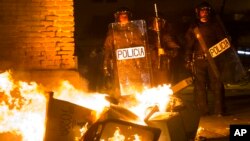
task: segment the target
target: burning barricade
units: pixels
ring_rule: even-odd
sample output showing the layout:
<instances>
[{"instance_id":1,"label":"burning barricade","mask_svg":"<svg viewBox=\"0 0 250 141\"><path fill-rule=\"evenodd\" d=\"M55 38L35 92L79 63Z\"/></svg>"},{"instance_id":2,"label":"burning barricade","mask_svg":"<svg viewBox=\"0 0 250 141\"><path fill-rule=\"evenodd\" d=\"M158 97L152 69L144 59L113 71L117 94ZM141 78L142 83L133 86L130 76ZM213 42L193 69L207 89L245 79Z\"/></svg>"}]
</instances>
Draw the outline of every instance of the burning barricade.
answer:
<instances>
[{"instance_id":1,"label":"burning barricade","mask_svg":"<svg viewBox=\"0 0 250 141\"><path fill-rule=\"evenodd\" d=\"M106 100L107 95L95 93L93 94L85 93L76 89L66 81L63 80L62 87L54 90L50 94L41 86L34 82L27 83L13 80L10 72L5 72L0 74L0 91L1 95L0 104L0 140L41 141L53 141L57 140L66 141L89 141L93 140L108 141L122 141L130 140L137 141L141 140L145 141L170 140L185 140L195 134L198 127L198 120L195 124L191 124L190 120L197 120L189 117L190 111L194 113L193 109L189 110L185 110L186 105L179 99L173 95L170 86L166 85L155 88L148 89L142 93L135 94L134 96L128 96L120 100L118 104L113 104Z\"/></svg>"}]
</instances>

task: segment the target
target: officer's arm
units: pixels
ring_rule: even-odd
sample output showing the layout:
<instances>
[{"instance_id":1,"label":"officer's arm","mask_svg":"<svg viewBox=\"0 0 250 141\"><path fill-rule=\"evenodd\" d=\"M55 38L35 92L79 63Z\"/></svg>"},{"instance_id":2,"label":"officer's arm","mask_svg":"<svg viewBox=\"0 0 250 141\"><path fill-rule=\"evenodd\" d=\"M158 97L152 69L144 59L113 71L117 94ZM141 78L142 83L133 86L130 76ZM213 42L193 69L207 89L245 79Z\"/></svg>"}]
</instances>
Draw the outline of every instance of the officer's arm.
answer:
<instances>
[{"instance_id":1,"label":"officer's arm","mask_svg":"<svg viewBox=\"0 0 250 141\"><path fill-rule=\"evenodd\" d=\"M191 26L187 31L185 35L185 41L184 39L185 45L184 43L185 47L184 45L185 49L185 61L191 61L192 59L192 54L194 49L195 39L196 41L195 35L193 31L193 29Z\"/></svg>"},{"instance_id":2,"label":"officer's arm","mask_svg":"<svg viewBox=\"0 0 250 141\"><path fill-rule=\"evenodd\" d=\"M110 65L111 60L109 59L112 59L112 54L113 40L112 42L113 38L111 32L108 32L106 39L105 39L103 51L104 55L104 60L103 65L104 75L109 75L110 72L109 72L110 67L111 63Z\"/></svg>"}]
</instances>

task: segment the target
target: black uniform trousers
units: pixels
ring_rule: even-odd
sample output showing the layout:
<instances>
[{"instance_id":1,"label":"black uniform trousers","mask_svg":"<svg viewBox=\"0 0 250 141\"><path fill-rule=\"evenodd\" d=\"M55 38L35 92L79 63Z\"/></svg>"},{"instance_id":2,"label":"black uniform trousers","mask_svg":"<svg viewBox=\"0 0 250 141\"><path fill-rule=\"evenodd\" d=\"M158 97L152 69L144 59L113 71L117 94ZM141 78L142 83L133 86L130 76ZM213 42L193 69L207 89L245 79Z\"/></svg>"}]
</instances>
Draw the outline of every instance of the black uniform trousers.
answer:
<instances>
[{"instance_id":1,"label":"black uniform trousers","mask_svg":"<svg viewBox=\"0 0 250 141\"><path fill-rule=\"evenodd\" d=\"M201 59L196 59L195 62L195 71L196 71L194 83L194 100L197 106L201 113L201 115L205 115L209 114L208 99L208 95L207 97L208 91L210 88L212 95L213 93L214 98L213 103L214 101L214 114L218 115L224 113L224 95L225 91L223 83L219 80L217 79L213 73L213 71L210 66L207 59L205 58Z\"/></svg>"}]
</instances>

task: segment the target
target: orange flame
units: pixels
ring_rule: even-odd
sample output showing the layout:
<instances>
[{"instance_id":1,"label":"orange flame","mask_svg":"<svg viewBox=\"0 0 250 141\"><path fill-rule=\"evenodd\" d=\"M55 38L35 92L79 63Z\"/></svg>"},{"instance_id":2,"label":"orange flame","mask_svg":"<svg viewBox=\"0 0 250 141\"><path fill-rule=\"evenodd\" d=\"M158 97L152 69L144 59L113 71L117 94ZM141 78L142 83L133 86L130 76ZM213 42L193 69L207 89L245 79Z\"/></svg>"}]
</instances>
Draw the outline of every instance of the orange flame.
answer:
<instances>
[{"instance_id":1,"label":"orange flame","mask_svg":"<svg viewBox=\"0 0 250 141\"><path fill-rule=\"evenodd\" d=\"M20 82L17 84L15 84L11 76L11 72L5 72L0 75L0 88L2 95L0 107L0 133L9 132L14 133L18 135L22 135L22 140L26 141L30 140L37 141L42 139L45 129L44 125L46 108L46 99L42 93L37 87L37 83L31 83L29 84L24 82Z\"/></svg>"},{"instance_id":2,"label":"orange flame","mask_svg":"<svg viewBox=\"0 0 250 141\"><path fill-rule=\"evenodd\" d=\"M110 138L108 138L108 141L124 141L125 140L125 136L121 134L120 135L120 130L118 126L114 133L114 136Z\"/></svg>"},{"instance_id":3,"label":"orange flame","mask_svg":"<svg viewBox=\"0 0 250 141\"><path fill-rule=\"evenodd\" d=\"M10 72L3 72L5 73L1 73L0 76L0 90L1 94L2 92L8 96L9 97L11 97L10 94L11 91L13 90L14 86L12 78L10 74Z\"/></svg>"},{"instance_id":4,"label":"orange flame","mask_svg":"<svg viewBox=\"0 0 250 141\"><path fill-rule=\"evenodd\" d=\"M69 101L76 104L90 109L96 111L97 115L96 116L97 120L98 118L104 109L105 107L109 107L110 105L110 104L105 98L106 94L94 93L86 93L80 90L78 90L72 85L67 81L62 81L62 82L61 86L57 89L55 91L55 98L67 101Z\"/></svg>"},{"instance_id":5,"label":"orange flame","mask_svg":"<svg viewBox=\"0 0 250 141\"><path fill-rule=\"evenodd\" d=\"M170 100L170 96L174 93L173 92L170 88L170 85L168 85L164 84L164 85L149 89L146 90L141 93L137 93L135 96L136 100L136 102L125 103L123 106L128 108L129 109L134 113L143 121L144 118L146 117L147 113L146 114L147 109L156 105L159 107L159 111L161 112L165 112L168 104ZM132 103L134 104L129 104Z\"/></svg>"},{"instance_id":6,"label":"orange flame","mask_svg":"<svg viewBox=\"0 0 250 141\"><path fill-rule=\"evenodd\" d=\"M119 127L116 127L116 129L114 133L113 137L108 138L108 141L121 141L130 140L137 141L141 141L141 137L137 134L135 134L134 133L133 138L129 137L124 136L126 135L121 134L121 131ZM106 141L104 139L100 139L102 141Z\"/></svg>"},{"instance_id":7,"label":"orange flame","mask_svg":"<svg viewBox=\"0 0 250 141\"><path fill-rule=\"evenodd\" d=\"M14 81L11 76L11 71L7 71L0 74L0 134L3 133L9 132L17 135L21 135L23 141L42 141L45 131L46 106L47 101L45 93L43 86L39 85L35 82L30 82L30 83L19 81ZM106 94L94 93L89 93L78 90L67 81L62 81L61 86L53 90L55 98L71 102L73 103L96 111L97 115L96 119L98 119L100 115L103 111L105 107L109 107L110 103L107 101L105 99ZM139 93L135 95L135 100L132 104L124 102L122 106L127 108L140 117L142 121L146 116L145 111L150 107L157 105L160 111L165 111L168 103L170 99L170 95L173 94L172 90L170 89L170 85L165 85L154 88L145 90L143 93ZM80 130L83 135L87 130L86 127ZM135 140L140 140L139 136L135 134ZM119 132L115 132L115 136L119 134Z\"/></svg>"},{"instance_id":8,"label":"orange flame","mask_svg":"<svg viewBox=\"0 0 250 141\"><path fill-rule=\"evenodd\" d=\"M29 83L20 81L16 82L12 79L11 75L11 71L7 71L0 74L0 134L9 132L10 133L18 135L21 135L23 141L42 141L45 131L46 106L47 101L45 93L43 87L34 82ZM63 81L62 86L55 91L55 98L64 100L95 110L100 113L105 106L109 106L109 102L104 99L105 94L88 94L83 92L76 89L66 81Z\"/></svg>"}]
</instances>

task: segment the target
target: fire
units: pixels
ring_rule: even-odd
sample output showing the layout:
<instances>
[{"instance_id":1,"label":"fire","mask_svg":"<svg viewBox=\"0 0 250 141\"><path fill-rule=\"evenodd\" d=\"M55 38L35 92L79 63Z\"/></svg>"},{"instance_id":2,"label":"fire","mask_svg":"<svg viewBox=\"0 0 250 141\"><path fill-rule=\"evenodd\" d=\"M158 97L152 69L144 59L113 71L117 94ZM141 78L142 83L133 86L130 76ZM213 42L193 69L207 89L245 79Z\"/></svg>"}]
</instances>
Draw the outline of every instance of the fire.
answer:
<instances>
[{"instance_id":1,"label":"fire","mask_svg":"<svg viewBox=\"0 0 250 141\"><path fill-rule=\"evenodd\" d=\"M121 134L121 131L119 127L117 127L115 131L114 130L114 134L113 137L108 138L108 141L123 141L127 140L136 141L141 141L141 139L139 138L141 138L138 134L134 134L133 137L134 138L128 137L124 136L126 135ZM101 141L106 141L103 139L101 139Z\"/></svg>"},{"instance_id":2,"label":"fire","mask_svg":"<svg viewBox=\"0 0 250 141\"><path fill-rule=\"evenodd\" d=\"M10 132L18 135L22 135L22 140L25 141L31 140L36 141L41 140L43 137L45 126L44 126L46 107L46 99L42 92L38 89L38 85L35 83L30 83L30 84L23 82L15 83L11 76L11 72L8 71L0 74L0 91L1 95L0 104L0 133Z\"/></svg>"},{"instance_id":3,"label":"fire","mask_svg":"<svg viewBox=\"0 0 250 141\"><path fill-rule=\"evenodd\" d=\"M134 137L135 138L134 141L141 141L140 137L141 138L139 135L135 134Z\"/></svg>"},{"instance_id":4,"label":"fire","mask_svg":"<svg viewBox=\"0 0 250 141\"><path fill-rule=\"evenodd\" d=\"M123 106L128 108L129 109L139 117L143 121L145 117L146 117L148 113L145 111L148 111L148 109L153 108L156 104L158 107L160 112L166 112L166 109L168 104L170 100L170 97L173 93L174 92L170 89L171 85L166 85L165 83L164 85L149 89L147 89L141 93L137 93L135 96L134 102L126 103ZM134 104L131 104L132 103Z\"/></svg>"},{"instance_id":5,"label":"fire","mask_svg":"<svg viewBox=\"0 0 250 141\"><path fill-rule=\"evenodd\" d=\"M67 101L69 101L76 104L93 110L97 112L96 118L98 119L98 118L104 109L105 107L109 107L110 103L105 99L106 94L94 93L86 93L80 90L78 90L67 81L62 81L62 85L57 89L55 91L55 98Z\"/></svg>"},{"instance_id":6,"label":"fire","mask_svg":"<svg viewBox=\"0 0 250 141\"><path fill-rule=\"evenodd\" d=\"M45 133L46 108L47 106L47 94L45 88L35 82L31 82L15 81L11 75L11 71L7 71L0 74L0 135L4 133L9 133L21 136L23 141L42 141ZM167 105L173 92L170 88L170 85L165 85L154 88L148 89L141 93L135 94L133 101L126 102L120 104L125 107L137 115L143 121L147 115L146 111L151 107L157 105L160 111L166 111ZM77 89L73 86L67 81L62 81L61 86L54 89L54 98L71 102L73 103L90 109L97 112L96 119L98 119L104 108L109 107L110 103L105 99L106 94L94 93L88 93ZM123 137L117 129L114 134L120 141ZM86 125L79 131L83 134L88 130ZM140 140L140 136L135 134L133 139L137 141ZM113 138L114 141L118 140Z\"/></svg>"},{"instance_id":7,"label":"fire","mask_svg":"<svg viewBox=\"0 0 250 141\"><path fill-rule=\"evenodd\" d=\"M80 134L81 137L87 132L88 128L87 129L88 123L86 123L80 130L81 136Z\"/></svg>"},{"instance_id":8,"label":"fire","mask_svg":"<svg viewBox=\"0 0 250 141\"><path fill-rule=\"evenodd\" d=\"M0 133L10 133L21 136L23 141L42 141L45 131L45 124L47 100L46 95L45 88L35 82L30 82L30 83L19 81L14 81L11 75L11 71L7 71L0 74ZM104 107L110 105L105 99L103 94L88 94L83 92L76 89L66 81L63 81L61 87L55 90L55 98L62 99L94 110L100 113Z\"/></svg>"},{"instance_id":9,"label":"fire","mask_svg":"<svg viewBox=\"0 0 250 141\"><path fill-rule=\"evenodd\" d=\"M125 136L120 133L120 128L119 130L118 126L114 133L114 136L108 139L108 141L124 141L125 140Z\"/></svg>"},{"instance_id":10,"label":"fire","mask_svg":"<svg viewBox=\"0 0 250 141\"><path fill-rule=\"evenodd\" d=\"M14 86L13 85L13 81L11 77L10 72L3 72L5 73L1 73L0 76L0 92L4 92L9 98L10 96L10 90L11 92Z\"/></svg>"}]
</instances>

